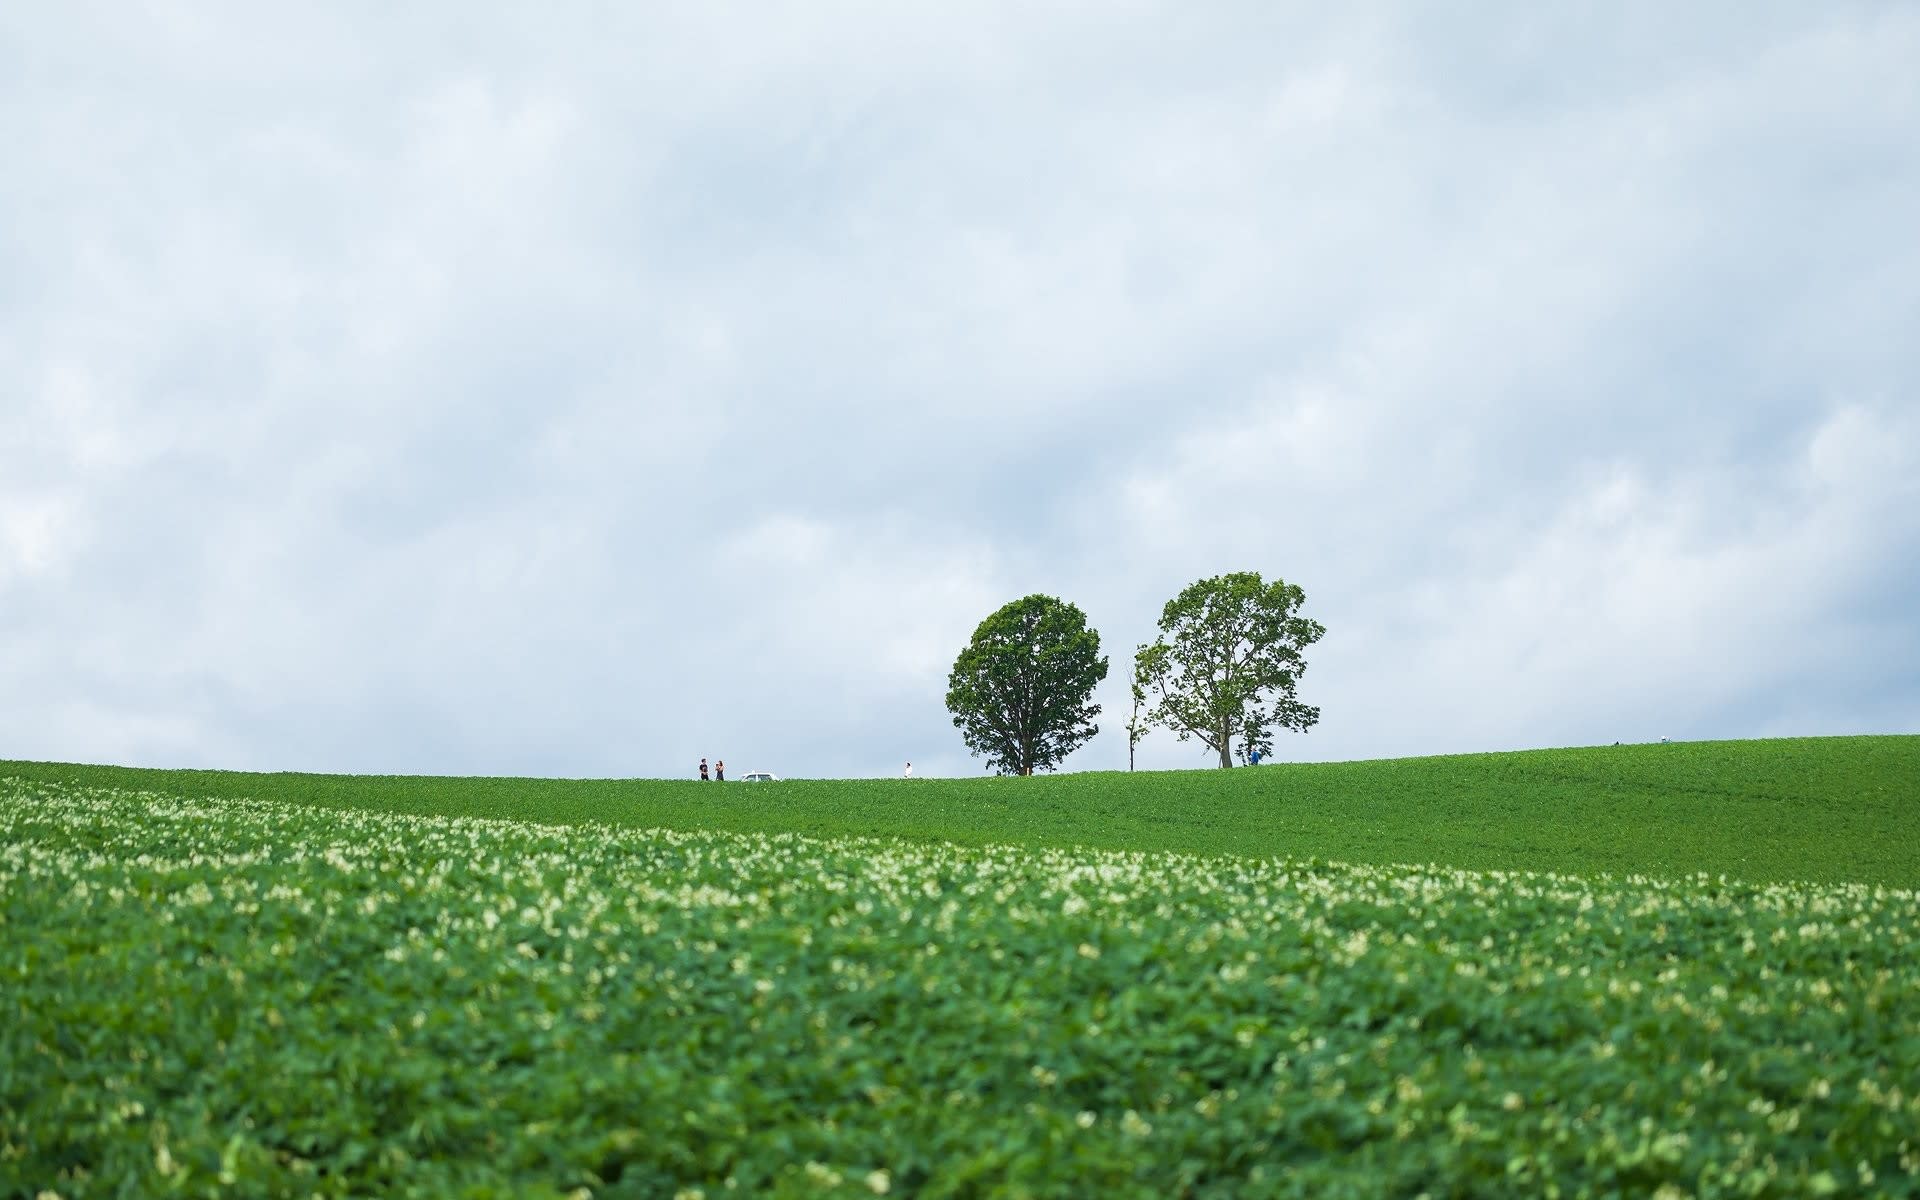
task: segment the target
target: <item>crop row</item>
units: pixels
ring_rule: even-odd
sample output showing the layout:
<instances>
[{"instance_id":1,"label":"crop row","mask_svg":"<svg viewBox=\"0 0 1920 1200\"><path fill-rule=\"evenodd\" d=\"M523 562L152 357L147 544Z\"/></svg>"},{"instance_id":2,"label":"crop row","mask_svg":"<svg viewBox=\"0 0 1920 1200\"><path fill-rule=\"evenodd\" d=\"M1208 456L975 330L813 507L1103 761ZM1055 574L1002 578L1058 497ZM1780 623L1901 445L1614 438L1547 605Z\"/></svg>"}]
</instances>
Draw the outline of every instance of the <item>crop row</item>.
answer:
<instances>
[{"instance_id":1,"label":"crop row","mask_svg":"<svg viewBox=\"0 0 1920 1200\"><path fill-rule=\"evenodd\" d=\"M1432 862L1491 870L1677 875L1703 871L1757 881L1870 882L1920 888L1920 735L1601 747L1346 763L1285 763L1244 770L1080 772L1024 778L803 780L748 786L651 779L590 780L450 778L156 770L0 761L0 774L38 782L159 792L187 798L256 798L329 808L631 827L908 837L925 841L1330 859L1369 863Z\"/></svg>"},{"instance_id":2,"label":"crop row","mask_svg":"<svg viewBox=\"0 0 1920 1200\"><path fill-rule=\"evenodd\" d=\"M1920 1193L1920 894L1877 887L1589 877L528 824L346 812L6 781L0 797L0 1195L1127 1195L1702 1194Z\"/></svg>"}]
</instances>

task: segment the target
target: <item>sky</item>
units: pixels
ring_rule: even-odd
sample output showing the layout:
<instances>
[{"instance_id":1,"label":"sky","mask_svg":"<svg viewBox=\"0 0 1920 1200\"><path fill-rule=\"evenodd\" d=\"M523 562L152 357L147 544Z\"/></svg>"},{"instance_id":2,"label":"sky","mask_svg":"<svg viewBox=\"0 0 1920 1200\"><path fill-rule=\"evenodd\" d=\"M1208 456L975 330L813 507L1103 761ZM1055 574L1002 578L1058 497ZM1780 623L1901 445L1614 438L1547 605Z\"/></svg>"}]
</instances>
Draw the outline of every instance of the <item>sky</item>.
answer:
<instances>
[{"instance_id":1,"label":"sky","mask_svg":"<svg viewBox=\"0 0 1920 1200\"><path fill-rule=\"evenodd\" d=\"M379 773L688 776L701 756L793 777L980 774L943 707L948 669L981 619L1035 591L1079 604L1111 657L1100 732L1063 769L1125 768L1128 665L1169 599L1197 578L1244 570L1298 584L1325 630L1299 687L1322 721L1276 743L1280 760L1330 760L1642 741L1920 731L1920 6L1898 3L1521 4L813 3L600 5L93 3L0 5L0 759ZM1156 731L1139 748L1141 768L1206 768L1205 747Z\"/></svg>"}]
</instances>

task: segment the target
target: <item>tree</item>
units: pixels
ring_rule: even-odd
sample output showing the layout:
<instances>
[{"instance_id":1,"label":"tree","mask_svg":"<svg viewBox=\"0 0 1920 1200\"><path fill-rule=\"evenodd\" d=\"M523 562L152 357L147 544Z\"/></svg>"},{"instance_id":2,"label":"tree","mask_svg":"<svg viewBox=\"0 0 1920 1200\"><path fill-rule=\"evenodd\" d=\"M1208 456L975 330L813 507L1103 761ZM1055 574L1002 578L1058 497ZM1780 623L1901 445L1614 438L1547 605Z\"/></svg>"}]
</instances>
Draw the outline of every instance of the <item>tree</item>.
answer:
<instances>
[{"instance_id":1,"label":"tree","mask_svg":"<svg viewBox=\"0 0 1920 1200\"><path fill-rule=\"evenodd\" d=\"M1305 597L1301 589L1278 578L1268 585L1257 572L1239 572L1196 581L1164 606L1155 642L1136 651L1134 685L1152 698L1146 723L1171 729L1182 742L1193 736L1219 755L1220 767L1232 766L1234 739L1239 737L1242 756L1254 749L1270 755L1275 730L1305 731L1319 720L1319 708L1298 702L1295 688L1306 666L1302 651L1325 635L1323 625L1298 614Z\"/></svg>"},{"instance_id":2,"label":"tree","mask_svg":"<svg viewBox=\"0 0 1920 1200\"><path fill-rule=\"evenodd\" d=\"M1036 593L1007 604L983 620L957 658L949 678L947 705L971 753L984 756L1000 774L1030 775L1037 769L1051 769L1098 731L1092 720L1102 710L1090 701L1093 690L1108 674L1108 660L1099 654L1099 638L1077 606Z\"/></svg>"},{"instance_id":3,"label":"tree","mask_svg":"<svg viewBox=\"0 0 1920 1200\"><path fill-rule=\"evenodd\" d=\"M1144 688L1136 671L1131 687L1131 712L1126 728L1129 750L1129 772L1135 770L1135 757L1137 746L1151 726L1142 718L1141 707L1145 701Z\"/></svg>"}]
</instances>

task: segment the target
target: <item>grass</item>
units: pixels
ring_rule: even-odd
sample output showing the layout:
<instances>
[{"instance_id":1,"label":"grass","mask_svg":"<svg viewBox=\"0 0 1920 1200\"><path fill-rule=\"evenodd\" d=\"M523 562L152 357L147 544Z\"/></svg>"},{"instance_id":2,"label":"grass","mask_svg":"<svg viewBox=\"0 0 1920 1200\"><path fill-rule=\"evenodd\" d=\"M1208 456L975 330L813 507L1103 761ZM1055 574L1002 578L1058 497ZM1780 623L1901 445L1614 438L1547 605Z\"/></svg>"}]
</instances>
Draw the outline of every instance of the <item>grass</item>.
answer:
<instances>
[{"instance_id":1,"label":"grass","mask_svg":"<svg viewBox=\"0 0 1920 1200\"><path fill-rule=\"evenodd\" d=\"M898 837L917 841L1316 858L1364 864L1431 863L1460 868L1675 876L1704 871L1758 882L1796 880L1920 886L1920 735L1634 745L1323 764L1277 764L1233 771L1099 772L1015 779L789 781L771 785L719 785L677 780L574 780L254 773L0 762L0 777L194 797L259 798L343 810L686 830Z\"/></svg>"},{"instance_id":2,"label":"grass","mask_svg":"<svg viewBox=\"0 0 1920 1200\"><path fill-rule=\"evenodd\" d=\"M931 1197L1726 1196L1920 1195L1920 1039L1913 1035L1920 892L1855 885L1632 879L1131 853L472 821L237 800L200 800L0 778L0 1195L235 1197Z\"/></svg>"}]
</instances>

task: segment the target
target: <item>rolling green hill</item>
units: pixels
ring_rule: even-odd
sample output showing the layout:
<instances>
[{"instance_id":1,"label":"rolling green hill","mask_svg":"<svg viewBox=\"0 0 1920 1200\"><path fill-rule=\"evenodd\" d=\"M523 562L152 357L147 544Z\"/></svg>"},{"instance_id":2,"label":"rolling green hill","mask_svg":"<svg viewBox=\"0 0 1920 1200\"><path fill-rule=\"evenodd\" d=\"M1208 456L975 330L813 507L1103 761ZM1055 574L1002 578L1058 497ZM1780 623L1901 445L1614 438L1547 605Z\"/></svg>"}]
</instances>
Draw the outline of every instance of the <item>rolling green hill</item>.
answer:
<instances>
[{"instance_id":1,"label":"rolling green hill","mask_svg":"<svg viewBox=\"0 0 1920 1200\"><path fill-rule=\"evenodd\" d=\"M801 780L763 786L655 780L575 780L241 773L0 762L0 777L144 790L186 797L252 797L328 807L410 814L503 817L545 823L902 837L917 840L1314 858L1361 863L1431 863L1461 868L1666 875L1707 872L1755 881L1802 880L1920 886L1920 735L1636 745L1323 764L1274 764L1258 768L943 780Z\"/></svg>"},{"instance_id":2,"label":"rolling green hill","mask_svg":"<svg viewBox=\"0 0 1920 1200\"><path fill-rule=\"evenodd\" d=\"M251 774L0 764L0 1195L867 1196L1083 1195L1916 1194L1919 1049L1908 1010L1920 978L1920 737L1883 737L1617 747L1253 769L938 781L802 781L772 785Z\"/></svg>"},{"instance_id":3,"label":"rolling green hill","mask_svg":"<svg viewBox=\"0 0 1920 1200\"><path fill-rule=\"evenodd\" d=\"M0 779L0 1196L852 1197L1799 1196L1920 1195L1913 996L1920 993L1920 891L1842 884L1602 877L942 843L475 821Z\"/></svg>"}]
</instances>

